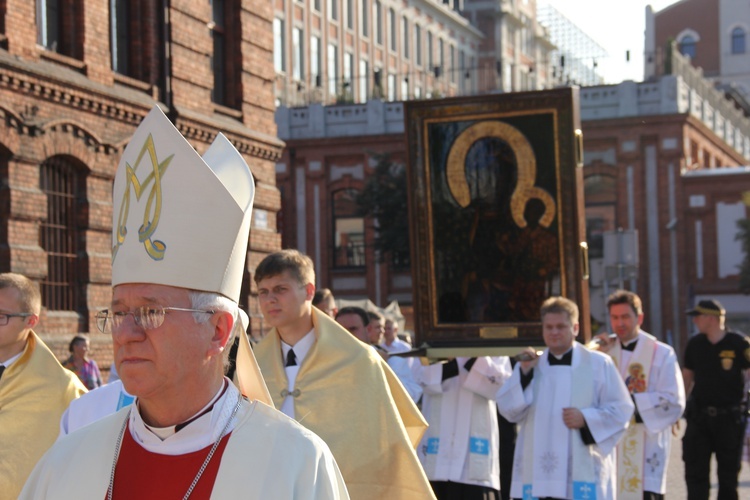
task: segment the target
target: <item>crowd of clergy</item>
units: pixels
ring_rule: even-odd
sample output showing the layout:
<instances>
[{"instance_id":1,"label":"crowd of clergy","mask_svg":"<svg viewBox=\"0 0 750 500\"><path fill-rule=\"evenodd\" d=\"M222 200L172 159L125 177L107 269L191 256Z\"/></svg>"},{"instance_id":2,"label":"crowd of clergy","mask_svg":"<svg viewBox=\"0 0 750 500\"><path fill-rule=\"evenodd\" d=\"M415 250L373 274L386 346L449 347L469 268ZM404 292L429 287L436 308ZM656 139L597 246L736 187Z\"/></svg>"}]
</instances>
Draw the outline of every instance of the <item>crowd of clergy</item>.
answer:
<instances>
[{"instance_id":1,"label":"crowd of clergy","mask_svg":"<svg viewBox=\"0 0 750 500\"><path fill-rule=\"evenodd\" d=\"M702 301L688 312L701 333L689 342L682 371L674 349L642 330L643 308L639 296L626 290L613 293L607 302L612 335L602 334L586 345L580 342L578 305L565 297L549 297L539 309L545 349L524 348L517 356L461 356L432 363L412 355L408 336L400 335L396 319L354 306L338 308L330 289L317 290L313 260L295 249L268 254L252 272L260 309L270 331L253 346L247 336L248 318L239 305L255 186L249 167L222 133L201 157L157 107L141 123L122 155L113 186L112 293L111 307L96 314L96 328L112 337L117 378L91 392L61 364L35 332L42 303L35 283L20 274L0 273L0 499L158 498L369 499L663 499L667 494L666 477L673 431L683 415L688 418L684 444L689 499L708 499L710 455L719 461L719 499L736 499L746 410L742 402L744 378L750 365L748 339L724 329L725 310L715 301Z\"/></svg>"}]
</instances>

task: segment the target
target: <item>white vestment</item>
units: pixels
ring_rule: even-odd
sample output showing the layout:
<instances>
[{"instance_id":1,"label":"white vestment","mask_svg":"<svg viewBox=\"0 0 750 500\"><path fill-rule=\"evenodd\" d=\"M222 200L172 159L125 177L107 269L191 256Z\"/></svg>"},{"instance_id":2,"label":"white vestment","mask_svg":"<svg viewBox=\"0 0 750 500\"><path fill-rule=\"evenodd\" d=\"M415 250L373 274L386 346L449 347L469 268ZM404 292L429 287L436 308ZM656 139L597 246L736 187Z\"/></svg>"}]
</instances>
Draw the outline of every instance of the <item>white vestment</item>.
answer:
<instances>
[{"instance_id":1,"label":"white vestment","mask_svg":"<svg viewBox=\"0 0 750 500\"><path fill-rule=\"evenodd\" d=\"M511 366L508 357L478 357L468 372L464 366L469 358L457 357L458 375L442 381L443 364L434 364L422 368L420 382L424 387L422 412L430 425L417 450L418 455L428 477L432 481L449 481L482 486L500 490L497 411L494 396L511 373Z\"/></svg>"},{"instance_id":2,"label":"white vestment","mask_svg":"<svg viewBox=\"0 0 750 500\"><path fill-rule=\"evenodd\" d=\"M396 337L390 346L385 342L384 342L379 345L389 353L398 353L407 352L412 350L412 346L406 342Z\"/></svg>"},{"instance_id":3,"label":"white vestment","mask_svg":"<svg viewBox=\"0 0 750 500\"><path fill-rule=\"evenodd\" d=\"M622 436L633 413L634 406L618 372L609 356L588 350L574 341L571 366L549 366L549 351L545 350L533 372L533 377L524 391L521 384L520 362L515 368L512 375L499 391L496 398L500 413L509 421L520 424L515 450L511 492L511 497L528 499L540 496L550 496L569 499L585 498L586 493L591 500L610 500L616 498L615 446ZM590 404L578 408L582 413L596 444L584 445L580 429L571 429L561 426L563 408L574 406L579 394L585 394ZM593 482L595 491L573 491L578 471L573 470L574 455L578 466L589 474L585 481L578 481L586 490ZM562 471L562 483L556 491L542 490L550 485L540 473L558 474ZM550 450L537 457L537 450L556 448L564 451L558 455ZM585 378L577 377L576 373L588 374ZM545 408L540 413L535 412L538 407ZM556 431L539 433L540 429Z\"/></svg>"},{"instance_id":4,"label":"white vestment","mask_svg":"<svg viewBox=\"0 0 750 500\"><path fill-rule=\"evenodd\" d=\"M260 402L243 400L235 417L234 426L221 459L211 498L216 499L244 498L251 499L349 499L342 476L328 447L318 436L276 410ZM59 439L35 467L21 494L20 499L40 499L73 500L83 498L101 499L106 497L115 453L116 442L131 408L123 409ZM161 440L151 435L148 442L140 445L158 454ZM168 438L162 445L173 449L180 443L169 443L174 439ZM230 399L238 392L230 385L228 391ZM220 433L221 428L211 428L212 433ZM221 410L217 409L208 414L213 422L213 413ZM197 436L190 436L189 440L195 442ZM130 425L136 423L131 416Z\"/></svg>"},{"instance_id":5,"label":"white vestment","mask_svg":"<svg viewBox=\"0 0 750 500\"><path fill-rule=\"evenodd\" d=\"M418 402L422 396L423 390L421 386L416 380L410 364L411 358L406 358L393 356L388 358L387 362L407 392L414 402Z\"/></svg>"},{"instance_id":6,"label":"white vestment","mask_svg":"<svg viewBox=\"0 0 750 500\"><path fill-rule=\"evenodd\" d=\"M416 375L412 370L410 363L411 358L393 357L389 357L387 363L401 383L404 388L414 402L418 402L422 396L423 390L417 379ZM370 345L371 349L379 355L381 355L376 346Z\"/></svg>"},{"instance_id":7,"label":"white vestment","mask_svg":"<svg viewBox=\"0 0 750 500\"><path fill-rule=\"evenodd\" d=\"M60 438L80 428L115 412L120 409L133 403L134 397L126 392L121 381L117 380L109 383L85 394L80 398L73 400L63 414L60 423Z\"/></svg>"},{"instance_id":8,"label":"white vestment","mask_svg":"<svg viewBox=\"0 0 750 500\"><path fill-rule=\"evenodd\" d=\"M645 432L645 454L643 462L643 491L666 494L666 475L672 438L671 433L671 426L679 420L684 411L686 402L683 380L675 352L669 345L657 341L650 371L647 378L647 390L633 395L636 406L643 422L636 424L636 429ZM655 339L644 331L639 331L638 342L633 353L620 349L621 359L615 360L622 375L626 378L628 364L631 356L635 356L648 338Z\"/></svg>"}]
</instances>

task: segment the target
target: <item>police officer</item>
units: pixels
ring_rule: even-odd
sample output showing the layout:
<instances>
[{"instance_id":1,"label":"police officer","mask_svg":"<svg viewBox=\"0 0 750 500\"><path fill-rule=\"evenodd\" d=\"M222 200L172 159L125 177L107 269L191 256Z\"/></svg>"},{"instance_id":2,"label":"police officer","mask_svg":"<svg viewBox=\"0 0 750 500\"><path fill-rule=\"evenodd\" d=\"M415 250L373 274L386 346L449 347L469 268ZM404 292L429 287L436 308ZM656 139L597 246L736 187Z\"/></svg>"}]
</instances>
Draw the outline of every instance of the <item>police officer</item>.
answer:
<instances>
[{"instance_id":1,"label":"police officer","mask_svg":"<svg viewBox=\"0 0 750 500\"><path fill-rule=\"evenodd\" d=\"M725 309L716 300L702 300L692 309L687 311L700 333L689 340L685 352L683 372L686 393L689 397L686 415L687 427L683 440L683 457L689 500L709 499L709 471L711 454L715 453L718 466L719 500L737 499L738 476L739 472L746 413L743 404L744 370L750 368L750 344L745 336L725 330Z\"/></svg>"}]
</instances>

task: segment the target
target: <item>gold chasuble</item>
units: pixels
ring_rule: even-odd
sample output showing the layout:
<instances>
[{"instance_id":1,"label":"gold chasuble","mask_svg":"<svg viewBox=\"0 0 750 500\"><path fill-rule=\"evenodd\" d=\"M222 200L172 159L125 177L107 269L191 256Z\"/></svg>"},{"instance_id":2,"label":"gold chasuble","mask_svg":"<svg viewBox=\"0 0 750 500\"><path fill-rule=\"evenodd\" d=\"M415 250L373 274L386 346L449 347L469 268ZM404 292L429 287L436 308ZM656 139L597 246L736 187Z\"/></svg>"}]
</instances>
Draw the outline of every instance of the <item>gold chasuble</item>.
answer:
<instances>
[{"instance_id":1,"label":"gold chasuble","mask_svg":"<svg viewBox=\"0 0 750 500\"><path fill-rule=\"evenodd\" d=\"M312 318L316 340L299 368L294 389L294 410L296 419L323 439L329 446L340 468L352 500L372 500L425 499L434 498L431 487L414 450L427 427L427 423L386 362L372 349L363 344L332 319L313 307ZM282 360L281 342L277 332L274 328L254 350L276 408L280 408L285 396L288 383Z\"/></svg>"},{"instance_id":2,"label":"gold chasuble","mask_svg":"<svg viewBox=\"0 0 750 500\"><path fill-rule=\"evenodd\" d=\"M0 376L0 498L17 498L27 478L38 461L58 437L61 416L71 401L87 391L76 375L62 367L54 355L35 333L30 332L23 354Z\"/></svg>"}]
</instances>

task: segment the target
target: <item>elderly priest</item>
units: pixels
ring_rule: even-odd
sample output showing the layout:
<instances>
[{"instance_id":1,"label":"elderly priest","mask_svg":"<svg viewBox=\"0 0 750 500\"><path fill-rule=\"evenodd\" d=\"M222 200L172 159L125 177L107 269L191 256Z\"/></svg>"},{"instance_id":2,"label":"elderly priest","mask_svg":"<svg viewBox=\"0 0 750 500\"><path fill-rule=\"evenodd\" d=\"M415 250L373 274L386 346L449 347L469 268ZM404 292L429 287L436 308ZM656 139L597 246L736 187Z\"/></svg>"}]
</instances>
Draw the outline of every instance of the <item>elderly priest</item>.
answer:
<instances>
[{"instance_id":1,"label":"elderly priest","mask_svg":"<svg viewBox=\"0 0 750 500\"><path fill-rule=\"evenodd\" d=\"M115 363L127 392L137 397L136 403L60 439L37 465L20 498L206 498L309 499L348 498L341 474L326 444L311 432L274 409L242 327L235 327L249 231L254 185L251 171L232 145L221 133L201 159L159 109L155 107L140 125L126 149L115 176L114 189L112 273L113 293L111 308L97 315L99 328L113 336ZM237 367L240 391L223 375L224 351L236 331L241 338Z\"/></svg>"}]
</instances>

